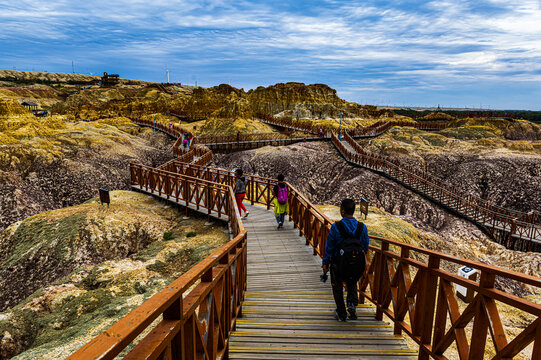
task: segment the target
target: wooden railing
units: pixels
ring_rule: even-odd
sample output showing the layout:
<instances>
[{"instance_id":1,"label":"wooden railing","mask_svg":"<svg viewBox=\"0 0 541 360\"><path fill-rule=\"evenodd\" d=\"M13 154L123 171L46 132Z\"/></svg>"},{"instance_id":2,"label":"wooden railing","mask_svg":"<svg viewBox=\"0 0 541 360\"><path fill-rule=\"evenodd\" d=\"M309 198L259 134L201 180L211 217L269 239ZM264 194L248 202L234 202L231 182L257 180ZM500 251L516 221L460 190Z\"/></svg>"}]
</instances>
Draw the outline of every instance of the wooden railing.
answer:
<instances>
[{"instance_id":1,"label":"wooden railing","mask_svg":"<svg viewBox=\"0 0 541 360\"><path fill-rule=\"evenodd\" d=\"M353 163L382 173L408 186L424 195L446 206L456 212L490 229L510 234L511 236L500 236L498 240L508 248L526 251L541 251L541 216L536 212L525 213L508 209L498 206L446 183L442 180L428 174L422 170L394 159L366 152L352 137L375 136L387 131L391 126L411 126L410 122L391 121L387 122L378 122L362 128L352 129L344 133L344 138L355 151L349 151L333 134L331 139L346 159ZM174 151L184 157L175 161L181 163L192 162L196 154L190 151L186 154L180 151L175 143ZM291 125L293 120L260 115L269 123L274 122L282 126ZM210 144L214 141L225 141L225 144L234 144L226 142L238 138L234 136L197 138ZM200 158L195 162L199 165L206 165L212 160L212 154L209 149L205 154L197 154ZM419 123L413 127L440 129L446 126L441 123ZM274 134L255 134L244 139L252 138L251 142L262 141L266 136L274 137ZM157 124L162 131L167 132L174 136L180 132L175 128L171 129L164 125ZM152 122L147 120L140 120L147 126L153 126ZM316 131L316 126L304 127L311 131ZM197 151L201 151L194 145L195 138L191 145ZM219 147L215 150L224 150ZM226 145L225 150L229 149Z\"/></svg>"},{"instance_id":2,"label":"wooden railing","mask_svg":"<svg viewBox=\"0 0 541 360\"><path fill-rule=\"evenodd\" d=\"M137 118L130 118L131 121L136 124L141 126L145 126L153 128L169 135L173 137L177 138L181 137L185 130L178 127L175 123L171 129L167 124L163 124L159 122L154 123L152 120L148 120Z\"/></svg>"},{"instance_id":3,"label":"wooden railing","mask_svg":"<svg viewBox=\"0 0 541 360\"><path fill-rule=\"evenodd\" d=\"M343 129L344 132L348 132L352 137L372 137L381 135L390 128L394 126L405 126L412 127L423 130L441 130L446 128L447 126L445 122L422 122L414 123L406 121L390 120L381 120L364 127L357 127L353 128L349 127ZM320 126L309 123L303 122L303 120L295 120L287 118L276 118L272 116L262 114L258 114L255 119L268 124L318 135L328 136L332 133L337 131L336 127L321 125Z\"/></svg>"},{"instance_id":4,"label":"wooden railing","mask_svg":"<svg viewBox=\"0 0 541 360\"><path fill-rule=\"evenodd\" d=\"M198 143L203 144L216 144L237 142L265 140L284 139L288 138L286 135L274 133L262 133L258 134L246 134L214 136L210 135L198 137Z\"/></svg>"},{"instance_id":5,"label":"wooden railing","mask_svg":"<svg viewBox=\"0 0 541 360\"><path fill-rule=\"evenodd\" d=\"M419 359L451 359L446 354L454 345L461 360L485 359L490 354L491 359L510 359L525 349L531 342L535 342L530 356L526 350L524 355L533 359L541 359L541 306L503 291L495 288L496 279L534 287L539 291L541 284L541 279L500 268L458 258L437 252L378 237L370 238L381 242L381 246L372 246L367 261L367 269L359 284L360 298L369 300L377 306L376 319L381 319L385 315L394 322L394 333L398 335L404 332L419 345ZM516 312L527 318L531 318L530 324L519 334L506 333L500 315L503 304L513 307ZM455 293L458 284L475 293L473 301L461 312ZM480 282L465 279L446 269L459 267L466 266L477 270L480 274Z\"/></svg>"},{"instance_id":6,"label":"wooden railing","mask_svg":"<svg viewBox=\"0 0 541 360\"><path fill-rule=\"evenodd\" d=\"M170 284L163 290L153 296L72 355L67 359L113 359L130 345L135 338L146 331L148 334L130 350L123 359L214 359L227 357L229 335L234 330L237 318L241 313L241 307L246 287L246 232L243 227L235 202L233 191L231 187L143 166L131 164L130 169L132 185L161 196L194 205L227 217L231 227L233 239ZM156 319L158 323L152 328L148 328Z\"/></svg>"},{"instance_id":7,"label":"wooden railing","mask_svg":"<svg viewBox=\"0 0 541 360\"><path fill-rule=\"evenodd\" d=\"M428 174L422 170L394 159L372 154L365 151L352 137L376 136L381 134L393 126L412 126L409 122L392 121L384 122L379 121L371 125L356 129L351 129L344 133L344 138L355 151L349 151L333 134L331 139L335 145L346 159L353 163L382 173L404 184L460 214L488 228L509 234L512 236L502 236L497 239L508 248L526 251L541 251L541 216L536 212L525 213L508 209L495 205L446 183L442 180ZM260 115L266 122L279 124L286 127L294 122L290 119L278 119L268 116ZM232 136L203 138L203 142L222 141L230 141L238 137ZM198 159L196 164L205 165L211 160L212 154L209 150L208 153ZM444 128L445 124L437 123L420 123L414 126L420 127ZM176 162L192 162L194 158L189 152ZM274 134L254 134L251 141L255 142ZM163 132L179 131L174 128L170 130L166 125L157 124ZM313 132L321 130L314 126L303 128ZM234 150L235 146L222 148L214 148L218 150ZM151 121L141 120L147 126L153 126ZM175 143L174 150L178 149ZM175 152L182 155L180 151Z\"/></svg>"},{"instance_id":8,"label":"wooden railing","mask_svg":"<svg viewBox=\"0 0 541 360\"><path fill-rule=\"evenodd\" d=\"M496 206L483 199L455 187L413 166L403 163L396 159L386 157L382 155L372 154L364 150L360 144L346 133L344 138L354 151L350 151L335 135L331 136L333 143L347 160L358 165L384 174L408 186L422 194L444 205L458 213L486 227L511 234L506 242L508 247L519 250L532 251L541 251L541 230L540 219L535 212L525 213Z\"/></svg>"},{"instance_id":9,"label":"wooden railing","mask_svg":"<svg viewBox=\"0 0 541 360\"><path fill-rule=\"evenodd\" d=\"M149 120L137 118L130 118L132 122L138 125L143 126L154 128L177 139L173 147L173 153L176 155L181 155L187 152L182 146L183 134L188 131L178 126L177 124L171 123L171 127L165 124L157 122L154 123L152 120ZM192 139L190 145L191 148L195 145L195 141L196 140Z\"/></svg>"}]
</instances>

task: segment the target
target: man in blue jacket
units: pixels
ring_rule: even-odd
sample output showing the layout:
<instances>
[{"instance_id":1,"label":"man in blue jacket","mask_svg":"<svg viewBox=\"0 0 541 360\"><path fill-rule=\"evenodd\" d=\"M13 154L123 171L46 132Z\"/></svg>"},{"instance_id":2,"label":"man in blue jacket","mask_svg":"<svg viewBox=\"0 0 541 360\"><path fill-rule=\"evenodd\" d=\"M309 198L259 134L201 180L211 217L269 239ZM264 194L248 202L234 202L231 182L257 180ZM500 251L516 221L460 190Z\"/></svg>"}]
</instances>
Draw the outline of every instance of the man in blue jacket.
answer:
<instances>
[{"instance_id":1,"label":"man in blue jacket","mask_svg":"<svg viewBox=\"0 0 541 360\"><path fill-rule=\"evenodd\" d=\"M338 321L346 321L347 315L353 320L357 318L356 311L356 307L358 304L358 298L357 283L359 279L356 275L352 277L339 273L336 262L344 239L342 234L345 230L350 238L358 238L365 255L368 250L369 240L366 225L357 221L357 219L353 216L355 211L355 202L351 199L344 199L341 204L340 210L342 218L340 222L344 225L340 225L336 222L332 225L327 240L325 250L325 256L322 262L322 268L325 275L330 269L333 294L336 305L335 315ZM346 282L347 290L347 312L344 304L343 291L343 282ZM338 227L342 226L342 232Z\"/></svg>"}]
</instances>

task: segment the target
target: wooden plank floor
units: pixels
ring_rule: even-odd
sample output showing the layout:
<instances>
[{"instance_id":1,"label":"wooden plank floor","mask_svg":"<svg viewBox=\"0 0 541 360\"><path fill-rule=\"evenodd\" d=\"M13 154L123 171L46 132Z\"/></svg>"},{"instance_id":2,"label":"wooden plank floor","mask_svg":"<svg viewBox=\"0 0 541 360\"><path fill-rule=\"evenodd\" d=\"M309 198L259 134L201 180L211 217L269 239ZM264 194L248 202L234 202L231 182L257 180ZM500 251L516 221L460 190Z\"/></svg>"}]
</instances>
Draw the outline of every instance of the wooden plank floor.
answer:
<instances>
[{"instance_id":1,"label":"wooden plank floor","mask_svg":"<svg viewBox=\"0 0 541 360\"><path fill-rule=\"evenodd\" d=\"M375 320L375 309L369 305L359 305L357 312L359 319L354 321L339 322L334 319L333 312L335 307L331 290L330 281L324 284L319 281L321 259L312 255L312 248L304 245L304 238L299 236L299 232L287 221L284 229L277 230L272 210L268 211L264 207L248 206L249 216L243 221L248 234L248 281L246 297L243 307L243 317L237 320L237 327L230 340L229 357L233 359L416 359L416 351L409 350L402 337L393 335L392 327L387 322Z\"/></svg>"}]
</instances>

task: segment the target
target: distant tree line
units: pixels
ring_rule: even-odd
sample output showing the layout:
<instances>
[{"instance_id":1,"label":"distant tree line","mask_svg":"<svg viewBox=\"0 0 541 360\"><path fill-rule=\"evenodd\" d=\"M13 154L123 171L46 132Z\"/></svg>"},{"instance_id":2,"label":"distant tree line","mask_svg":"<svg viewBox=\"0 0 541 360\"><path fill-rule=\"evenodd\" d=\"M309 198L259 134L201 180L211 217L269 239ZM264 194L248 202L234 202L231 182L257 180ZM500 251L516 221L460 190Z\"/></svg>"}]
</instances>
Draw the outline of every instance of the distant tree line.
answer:
<instances>
[{"instance_id":1,"label":"distant tree line","mask_svg":"<svg viewBox=\"0 0 541 360\"><path fill-rule=\"evenodd\" d=\"M478 110L474 111L462 110L439 110L437 111L458 118L480 118L501 117L528 120L537 123L541 123L541 111L515 110L500 110L496 111L490 110ZM419 111L411 109L395 109L393 110L396 114L410 117L416 119L423 117L435 111L431 110L427 110Z\"/></svg>"}]
</instances>

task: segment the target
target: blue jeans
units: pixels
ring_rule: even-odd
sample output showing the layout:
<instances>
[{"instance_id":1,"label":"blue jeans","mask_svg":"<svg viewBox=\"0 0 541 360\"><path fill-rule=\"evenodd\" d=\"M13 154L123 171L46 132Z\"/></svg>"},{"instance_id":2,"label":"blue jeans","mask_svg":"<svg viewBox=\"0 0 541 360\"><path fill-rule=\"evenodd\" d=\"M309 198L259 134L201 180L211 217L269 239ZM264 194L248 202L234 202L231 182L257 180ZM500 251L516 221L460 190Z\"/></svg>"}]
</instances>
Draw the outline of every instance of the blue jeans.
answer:
<instances>
[{"instance_id":1,"label":"blue jeans","mask_svg":"<svg viewBox=\"0 0 541 360\"><path fill-rule=\"evenodd\" d=\"M278 224L282 223L283 225L285 218L285 213L283 213L276 216L276 220Z\"/></svg>"}]
</instances>

